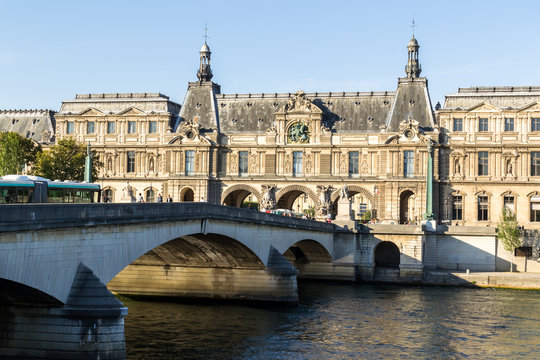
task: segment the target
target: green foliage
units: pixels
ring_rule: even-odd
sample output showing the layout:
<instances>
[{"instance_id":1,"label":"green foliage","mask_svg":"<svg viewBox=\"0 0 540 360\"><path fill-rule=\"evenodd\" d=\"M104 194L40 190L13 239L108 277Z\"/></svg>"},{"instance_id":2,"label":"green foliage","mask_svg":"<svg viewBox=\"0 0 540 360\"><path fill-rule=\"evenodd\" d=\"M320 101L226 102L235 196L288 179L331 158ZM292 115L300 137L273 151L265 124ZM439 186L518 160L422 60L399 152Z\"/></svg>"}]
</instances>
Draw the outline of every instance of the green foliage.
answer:
<instances>
[{"instance_id":1,"label":"green foliage","mask_svg":"<svg viewBox=\"0 0 540 360\"><path fill-rule=\"evenodd\" d=\"M58 144L53 146L47 151L40 154L37 160L35 170L35 174L52 180L71 180L84 181L85 161L87 149L85 145L78 143L72 138L65 138L58 141ZM99 169L102 165L97 156L94 150L92 150L92 178L96 180Z\"/></svg>"},{"instance_id":2,"label":"green foliage","mask_svg":"<svg viewBox=\"0 0 540 360\"><path fill-rule=\"evenodd\" d=\"M511 210L504 208L503 210L502 219L497 226L497 238L502 242L504 249L510 252L513 252L515 248L521 246L520 232L519 225L517 221L516 216Z\"/></svg>"},{"instance_id":3,"label":"green foliage","mask_svg":"<svg viewBox=\"0 0 540 360\"><path fill-rule=\"evenodd\" d=\"M315 217L315 208L313 207L308 207L310 208L303 209L303 213L307 215L308 217L313 218Z\"/></svg>"},{"instance_id":4,"label":"green foliage","mask_svg":"<svg viewBox=\"0 0 540 360\"><path fill-rule=\"evenodd\" d=\"M20 174L24 169L25 164L32 166L37 156L41 151L40 146L31 139L23 137L14 132L0 132L0 176L11 174Z\"/></svg>"},{"instance_id":5,"label":"green foliage","mask_svg":"<svg viewBox=\"0 0 540 360\"><path fill-rule=\"evenodd\" d=\"M258 202L248 201L244 201L241 206L243 208L250 208L248 209L258 210L259 208L259 204Z\"/></svg>"},{"instance_id":6,"label":"green foliage","mask_svg":"<svg viewBox=\"0 0 540 360\"><path fill-rule=\"evenodd\" d=\"M372 214L370 209L369 209L362 215L361 220L364 221L370 221L372 218Z\"/></svg>"}]
</instances>

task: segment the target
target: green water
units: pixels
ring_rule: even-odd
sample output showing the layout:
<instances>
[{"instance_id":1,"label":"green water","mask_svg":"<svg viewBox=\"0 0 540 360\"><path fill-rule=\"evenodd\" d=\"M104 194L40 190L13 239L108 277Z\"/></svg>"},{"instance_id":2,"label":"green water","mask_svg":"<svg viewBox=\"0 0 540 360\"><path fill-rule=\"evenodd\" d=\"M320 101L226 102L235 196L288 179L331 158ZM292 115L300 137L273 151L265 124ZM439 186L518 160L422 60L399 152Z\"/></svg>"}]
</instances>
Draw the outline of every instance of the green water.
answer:
<instances>
[{"instance_id":1,"label":"green water","mask_svg":"<svg viewBox=\"0 0 540 360\"><path fill-rule=\"evenodd\" d=\"M540 291L435 287L420 287L303 283L300 286L300 305L296 307L265 307L219 304L185 304L169 301L140 301L122 299L129 308L129 314L125 321L128 359L540 359Z\"/></svg>"}]
</instances>

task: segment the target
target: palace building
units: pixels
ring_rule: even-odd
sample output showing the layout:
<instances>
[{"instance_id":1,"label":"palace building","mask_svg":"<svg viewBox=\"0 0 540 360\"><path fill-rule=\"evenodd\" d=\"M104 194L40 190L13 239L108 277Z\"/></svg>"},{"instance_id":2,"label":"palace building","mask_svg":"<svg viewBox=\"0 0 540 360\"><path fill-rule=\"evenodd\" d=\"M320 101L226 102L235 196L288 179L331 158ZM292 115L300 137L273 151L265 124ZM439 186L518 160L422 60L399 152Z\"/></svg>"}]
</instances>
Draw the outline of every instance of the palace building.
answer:
<instances>
[{"instance_id":1,"label":"palace building","mask_svg":"<svg viewBox=\"0 0 540 360\"><path fill-rule=\"evenodd\" d=\"M211 50L205 42L201 49L196 81L189 83L183 104L177 104L160 93L99 94L76 95L75 99L62 102L61 110L52 117L54 131L46 129L32 135L50 139L69 137L91 145L104 164L98 180L108 197L116 202L131 202L140 194L148 201L155 201L160 193L164 200L169 194L174 201L202 201L239 207L249 202L260 209L289 209L296 212L312 209L317 218L357 218L369 210L378 221L389 223L420 222L432 204L434 218L441 224L491 226L498 222L503 208L509 208L516 212L519 222L527 228L540 228L540 87L480 87L460 89L457 94L448 95L443 107L433 110L429 95L427 78L421 77L418 42L413 36L408 44L404 78L398 78L396 90L381 92L325 92L305 93L296 89L290 93L222 94L220 85L212 81ZM433 163L432 189L427 189L428 157Z\"/></svg>"}]
</instances>

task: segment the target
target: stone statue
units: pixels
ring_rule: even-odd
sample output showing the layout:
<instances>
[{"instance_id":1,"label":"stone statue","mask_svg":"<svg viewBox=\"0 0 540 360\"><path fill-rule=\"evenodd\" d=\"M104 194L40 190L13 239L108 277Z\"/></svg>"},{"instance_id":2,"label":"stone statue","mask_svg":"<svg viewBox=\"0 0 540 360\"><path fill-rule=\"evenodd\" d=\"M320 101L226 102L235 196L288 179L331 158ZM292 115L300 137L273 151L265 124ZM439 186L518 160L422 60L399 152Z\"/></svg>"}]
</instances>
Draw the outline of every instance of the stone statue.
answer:
<instances>
[{"instance_id":1,"label":"stone statue","mask_svg":"<svg viewBox=\"0 0 540 360\"><path fill-rule=\"evenodd\" d=\"M513 175L513 168L511 159L508 159L507 161L506 170L506 174L509 175Z\"/></svg>"},{"instance_id":2,"label":"stone statue","mask_svg":"<svg viewBox=\"0 0 540 360\"><path fill-rule=\"evenodd\" d=\"M461 175L460 170L460 166L459 159L456 159L455 164L455 175Z\"/></svg>"},{"instance_id":3,"label":"stone statue","mask_svg":"<svg viewBox=\"0 0 540 360\"><path fill-rule=\"evenodd\" d=\"M275 198L275 193L276 185L262 185L263 193L261 204L260 208L263 210L267 209L271 209L275 208L276 203Z\"/></svg>"},{"instance_id":4,"label":"stone statue","mask_svg":"<svg viewBox=\"0 0 540 360\"><path fill-rule=\"evenodd\" d=\"M349 199L349 197L348 188L346 184L341 188L341 190L340 195L341 199Z\"/></svg>"},{"instance_id":5,"label":"stone statue","mask_svg":"<svg viewBox=\"0 0 540 360\"><path fill-rule=\"evenodd\" d=\"M317 215L320 216L324 216L330 212L330 208L331 204L329 191L331 188L331 186L318 185L317 188L318 197L317 204L316 209L317 207Z\"/></svg>"}]
</instances>

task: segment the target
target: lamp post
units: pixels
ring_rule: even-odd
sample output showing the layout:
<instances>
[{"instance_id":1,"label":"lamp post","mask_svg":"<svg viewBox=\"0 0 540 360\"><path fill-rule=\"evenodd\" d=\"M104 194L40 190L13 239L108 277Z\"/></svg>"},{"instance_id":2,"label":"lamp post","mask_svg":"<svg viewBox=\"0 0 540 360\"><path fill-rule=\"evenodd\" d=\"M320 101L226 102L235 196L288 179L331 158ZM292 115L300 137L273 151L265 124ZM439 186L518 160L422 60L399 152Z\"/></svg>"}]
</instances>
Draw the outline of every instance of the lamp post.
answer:
<instances>
[{"instance_id":1,"label":"lamp post","mask_svg":"<svg viewBox=\"0 0 540 360\"><path fill-rule=\"evenodd\" d=\"M433 143L432 139L429 139L428 144L427 172L426 179L426 211L424 215L423 214L424 219L429 220L434 220L433 207L433 158L432 154L433 150Z\"/></svg>"}]
</instances>

